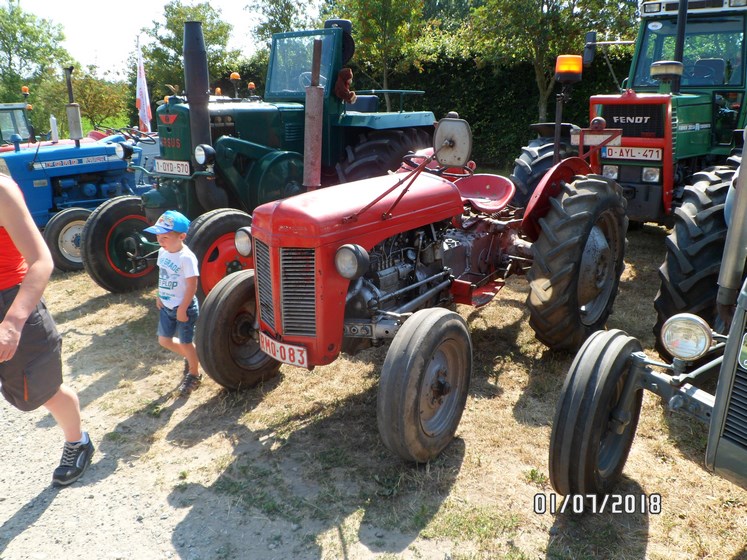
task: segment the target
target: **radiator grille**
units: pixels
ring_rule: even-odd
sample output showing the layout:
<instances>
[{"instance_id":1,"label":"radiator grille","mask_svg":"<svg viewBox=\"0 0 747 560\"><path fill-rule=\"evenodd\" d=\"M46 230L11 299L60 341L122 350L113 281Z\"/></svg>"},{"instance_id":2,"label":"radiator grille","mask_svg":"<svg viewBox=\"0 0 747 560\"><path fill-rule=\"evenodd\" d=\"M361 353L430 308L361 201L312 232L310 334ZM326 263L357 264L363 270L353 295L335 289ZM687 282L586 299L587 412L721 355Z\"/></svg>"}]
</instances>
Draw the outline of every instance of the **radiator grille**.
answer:
<instances>
[{"instance_id":1,"label":"radiator grille","mask_svg":"<svg viewBox=\"0 0 747 560\"><path fill-rule=\"evenodd\" d=\"M271 277L269 250L265 244L255 238L255 253L256 257L255 268L255 277L258 283L259 301L259 311L261 319L275 330L275 323L273 303L273 291Z\"/></svg>"},{"instance_id":2,"label":"radiator grille","mask_svg":"<svg viewBox=\"0 0 747 560\"><path fill-rule=\"evenodd\" d=\"M603 105L602 114L609 128L621 128L625 137L664 138L665 112L666 105L660 104L645 105L631 104L629 105Z\"/></svg>"},{"instance_id":3,"label":"radiator grille","mask_svg":"<svg viewBox=\"0 0 747 560\"><path fill-rule=\"evenodd\" d=\"M285 139L285 143L291 143L305 140L304 139L304 131L302 125L289 123L285 125L284 133Z\"/></svg>"},{"instance_id":4,"label":"radiator grille","mask_svg":"<svg viewBox=\"0 0 747 560\"><path fill-rule=\"evenodd\" d=\"M316 336L316 307L315 303L316 285L316 278L315 253L313 249L290 248L282 248L280 253L281 267L281 287L283 332L287 335Z\"/></svg>"},{"instance_id":5,"label":"radiator grille","mask_svg":"<svg viewBox=\"0 0 747 560\"><path fill-rule=\"evenodd\" d=\"M742 447L747 449L747 372L738 367L737 369L727 411L724 429L723 437Z\"/></svg>"}]
</instances>

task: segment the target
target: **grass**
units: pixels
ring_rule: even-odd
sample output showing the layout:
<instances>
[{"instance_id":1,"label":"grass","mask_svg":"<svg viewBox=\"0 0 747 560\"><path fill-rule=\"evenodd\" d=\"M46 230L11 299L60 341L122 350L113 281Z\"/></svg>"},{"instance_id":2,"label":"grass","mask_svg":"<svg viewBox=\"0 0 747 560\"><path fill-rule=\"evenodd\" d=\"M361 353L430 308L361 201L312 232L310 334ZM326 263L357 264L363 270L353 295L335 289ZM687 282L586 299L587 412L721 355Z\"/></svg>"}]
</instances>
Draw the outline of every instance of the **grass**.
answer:
<instances>
[{"instance_id":1,"label":"grass","mask_svg":"<svg viewBox=\"0 0 747 560\"><path fill-rule=\"evenodd\" d=\"M548 443L557 397L573 356L549 351L534 339L524 302L527 292L526 279L513 276L494 302L479 311L459 306L471 328L476 364L467 404L455 439L436 460L418 467L398 461L380 442L376 420L377 375L387 349L374 349L310 371L283 366L279 377L245 393L229 393L209 380L185 402L169 395L177 382L182 361L157 347L151 292L116 295L105 293L82 274L55 275L46 296L64 337L66 377L79 393L86 421L99 429L102 455L118 467L116 477L132 477L132 485L167 508L188 508L178 514L188 523L220 532L222 541L211 548L213 558L241 558L249 544L260 542L268 557L321 558L439 558L465 559L586 558L745 558L747 492L703 469L706 429L666 410L654 395L646 395L636 438L618 492L635 495L658 493L662 495L662 514L538 515L533 512L533 497L539 492L549 495ZM664 254L665 229L650 225L630 233L625 272L609 327L620 328L639 338L647 351L653 347L654 297L658 287L657 268Z\"/></svg>"}]
</instances>

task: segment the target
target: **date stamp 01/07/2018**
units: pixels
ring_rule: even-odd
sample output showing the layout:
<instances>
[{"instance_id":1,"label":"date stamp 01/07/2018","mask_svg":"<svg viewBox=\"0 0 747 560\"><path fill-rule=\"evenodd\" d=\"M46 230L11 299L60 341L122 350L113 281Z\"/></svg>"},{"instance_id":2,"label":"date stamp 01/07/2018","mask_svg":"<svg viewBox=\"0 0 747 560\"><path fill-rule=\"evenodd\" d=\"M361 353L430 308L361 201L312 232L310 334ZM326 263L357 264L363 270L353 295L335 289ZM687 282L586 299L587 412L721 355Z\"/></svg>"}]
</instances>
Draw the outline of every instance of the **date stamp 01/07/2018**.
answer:
<instances>
[{"instance_id":1,"label":"date stamp 01/07/2018","mask_svg":"<svg viewBox=\"0 0 747 560\"><path fill-rule=\"evenodd\" d=\"M560 514L564 513L581 514L587 513L596 514L610 513L615 514L660 514L662 507L662 499L659 493L645 494L606 494L602 495L590 494L573 494L564 496L552 493L548 494L538 493L534 495L533 508L535 514Z\"/></svg>"}]
</instances>

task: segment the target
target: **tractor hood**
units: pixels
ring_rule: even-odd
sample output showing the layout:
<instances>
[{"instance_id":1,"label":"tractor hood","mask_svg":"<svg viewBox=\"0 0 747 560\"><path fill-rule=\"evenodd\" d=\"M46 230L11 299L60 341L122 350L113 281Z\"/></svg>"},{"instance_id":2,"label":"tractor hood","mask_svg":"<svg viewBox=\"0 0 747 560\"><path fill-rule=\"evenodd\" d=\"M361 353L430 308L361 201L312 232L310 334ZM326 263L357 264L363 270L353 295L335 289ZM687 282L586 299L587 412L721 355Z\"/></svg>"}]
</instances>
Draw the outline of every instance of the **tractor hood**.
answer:
<instances>
[{"instance_id":1,"label":"tractor hood","mask_svg":"<svg viewBox=\"0 0 747 560\"><path fill-rule=\"evenodd\" d=\"M414 181L404 180L408 175L398 173L329 187L259 206L254 210L252 232L271 245L306 247L317 247L333 242L357 242L367 246L372 246L393 234L447 219L462 213L463 203L455 185L447 180L422 172ZM366 236L366 242L362 242L360 236ZM400 180L401 184L394 188Z\"/></svg>"}]
</instances>

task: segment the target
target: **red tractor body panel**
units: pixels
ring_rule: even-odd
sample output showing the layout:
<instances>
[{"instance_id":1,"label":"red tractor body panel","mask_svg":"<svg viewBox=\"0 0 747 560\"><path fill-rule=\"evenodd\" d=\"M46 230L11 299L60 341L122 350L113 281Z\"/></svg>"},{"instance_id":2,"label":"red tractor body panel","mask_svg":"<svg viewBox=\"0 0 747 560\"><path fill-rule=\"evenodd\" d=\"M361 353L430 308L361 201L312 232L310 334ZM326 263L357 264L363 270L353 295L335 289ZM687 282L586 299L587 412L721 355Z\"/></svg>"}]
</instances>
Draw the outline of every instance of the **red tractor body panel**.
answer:
<instances>
[{"instance_id":1,"label":"red tractor body panel","mask_svg":"<svg viewBox=\"0 0 747 560\"><path fill-rule=\"evenodd\" d=\"M343 244L357 244L368 250L384 240L398 233L452 218L463 213L463 203L459 191L453 183L432 175L421 174L393 189L397 180L404 180L404 173L374 178L318 190L259 206L253 213L252 234L255 241L255 258L258 264L257 291L259 330L277 342L304 347L307 354L306 367L328 364L335 360L341 351L346 300L350 280L341 276L335 266L335 254Z\"/></svg>"}]
</instances>

